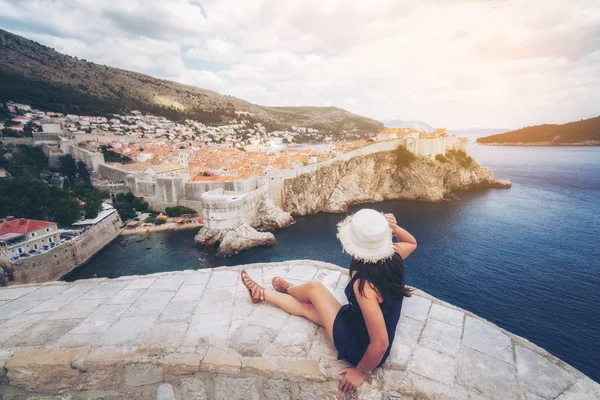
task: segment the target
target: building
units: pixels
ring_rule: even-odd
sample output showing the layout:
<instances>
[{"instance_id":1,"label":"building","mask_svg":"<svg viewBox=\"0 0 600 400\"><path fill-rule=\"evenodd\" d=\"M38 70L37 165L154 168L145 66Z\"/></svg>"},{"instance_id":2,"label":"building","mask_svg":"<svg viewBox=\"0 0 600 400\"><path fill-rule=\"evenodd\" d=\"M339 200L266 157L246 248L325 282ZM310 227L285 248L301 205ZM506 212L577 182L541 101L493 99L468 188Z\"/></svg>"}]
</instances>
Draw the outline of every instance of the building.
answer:
<instances>
[{"instance_id":1,"label":"building","mask_svg":"<svg viewBox=\"0 0 600 400\"><path fill-rule=\"evenodd\" d=\"M381 141L394 140L405 136L407 132L404 129L400 128L386 128L378 133L377 134L376 139L378 142Z\"/></svg>"},{"instance_id":2,"label":"building","mask_svg":"<svg viewBox=\"0 0 600 400\"><path fill-rule=\"evenodd\" d=\"M26 219L14 219L14 217L8 217L4 222L0 223L0 251L10 259L24 253L28 253L43 249L46 246L51 246L55 243L60 243L60 238L58 228L56 223L52 222Z\"/></svg>"}]
</instances>

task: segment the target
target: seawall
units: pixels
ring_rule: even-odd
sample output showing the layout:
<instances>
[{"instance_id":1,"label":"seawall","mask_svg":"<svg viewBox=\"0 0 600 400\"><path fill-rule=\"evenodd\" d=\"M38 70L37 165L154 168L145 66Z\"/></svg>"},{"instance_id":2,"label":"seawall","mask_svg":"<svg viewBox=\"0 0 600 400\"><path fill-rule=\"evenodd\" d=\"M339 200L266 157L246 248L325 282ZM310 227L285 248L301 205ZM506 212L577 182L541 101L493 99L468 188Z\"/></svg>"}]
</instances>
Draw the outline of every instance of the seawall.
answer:
<instances>
[{"instance_id":1,"label":"seawall","mask_svg":"<svg viewBox=\"0 0 600 400\"><path fill-rule=\"evenodd\" d=\"M92 228L71 241L62 244L42 254L19 260L10 265L14 270L15 281L10 285L51 281L59 279L90 259L95 254L115 239L121 232L121 221L116 211L101 221Z\"/></svg>"},{"instance_id":2,"label":"seawall","mask_svg":"<svg viewBox=\"0 0 600 400\"><path fill-rule=\"evenodd\" d=\"M252 305L238 275L241 266L193 271L185 271L138 276L18 286L0 289L0 394L7 399L43 398L48 399L232 399L337 399L338 370L349 365L337 360L335 348L323 329L302 318L290 315L266 303ZM413 296L405 300L390 357L359 390L358 399L453 399L585 400L600 398L600 385L539 347L470 313L416 290ZM307 260L244 266L255 280L267 286L274 275L285 276L293 285L316 279L328 287L342 303L346 302L343 291L348 279L347 271L331 264Z\"/></svg>"}]
</instances>

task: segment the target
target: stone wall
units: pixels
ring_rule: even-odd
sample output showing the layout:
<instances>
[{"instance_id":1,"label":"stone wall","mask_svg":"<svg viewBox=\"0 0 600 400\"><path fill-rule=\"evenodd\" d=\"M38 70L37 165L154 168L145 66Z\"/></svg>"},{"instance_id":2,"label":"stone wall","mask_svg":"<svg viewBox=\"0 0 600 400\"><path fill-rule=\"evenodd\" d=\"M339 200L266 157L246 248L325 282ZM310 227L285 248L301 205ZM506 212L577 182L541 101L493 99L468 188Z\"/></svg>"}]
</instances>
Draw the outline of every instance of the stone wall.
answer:
<instances>
[{"instance_id":1,"label":"stone wall","mask_svg":"<svg viewBox=\"0 0 600 400\"><path fill-rule=\"evenodd\" d=\"M9 399L96 399L191 400L344 399L337 391L340 369L351 365L337 359L337 352L324 329L301 317L293 316L269 304L252 304L239 278L239 270L244 267L259 284L268 285L274 275L283 276L294 284L315 280L325 286L342 304L347 303L343 291L348 281L348 271L330 264L308 260L156 274L112 279L96 279L22 286L0 289L0 396ZM600 398L600 385L544 350L470 313L416 290L411 298L405 298L390 357L359 389L357 398L365 400L440 400L527 399L590 400Z\"/></svg>"},{"instance_id":2,"label":"stone wall","mask_svg":"<svg viewBox=\"0 0 600 400\"><path fill-rule=\"evenodd\" d=\"M116 210L92 228L73 240L62 244L42 254L23 259L12 263L15 280L12 284L17 284L52 281L59 279L90 259L95 254L116 238L120 233L122 223Z\"/></svg>"}]
</instances>

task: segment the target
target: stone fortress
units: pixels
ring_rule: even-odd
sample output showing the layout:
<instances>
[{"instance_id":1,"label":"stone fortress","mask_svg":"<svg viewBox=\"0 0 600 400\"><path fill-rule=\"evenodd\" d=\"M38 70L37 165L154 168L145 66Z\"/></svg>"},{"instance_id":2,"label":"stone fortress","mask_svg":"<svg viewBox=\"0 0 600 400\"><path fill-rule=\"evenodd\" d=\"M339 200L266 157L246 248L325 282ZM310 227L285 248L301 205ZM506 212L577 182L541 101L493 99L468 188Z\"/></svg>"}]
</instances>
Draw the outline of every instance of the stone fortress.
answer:
<instances>
[{"instance_id":1,"label":"stone fortress","mask_svg":"<svg viewBox=\"0 0 600 400\"><path fill-rule=\"evenodd\" d=\"M242 266L122 277L115 279L95 279L0 288L0 399L106 399L209 400L324 399L356 398L367 400L482 400L487 399L528 400L592 400L600 398L600 385L539 347L472 314L416 290L412 297L405 299L390 358L359 389L357 397L342 397L337 391L340 369L349 365L337 359L337 352L323 329L303 318L292 316L266 303L252 304L238 275ZM331 264L305 260L243 266L256 281L267 286L275 275L283 276L293 284L316 280L324 284L342 303L346 302L343 290L348 281L348 271Z\"/></svg>"}]
</instances>

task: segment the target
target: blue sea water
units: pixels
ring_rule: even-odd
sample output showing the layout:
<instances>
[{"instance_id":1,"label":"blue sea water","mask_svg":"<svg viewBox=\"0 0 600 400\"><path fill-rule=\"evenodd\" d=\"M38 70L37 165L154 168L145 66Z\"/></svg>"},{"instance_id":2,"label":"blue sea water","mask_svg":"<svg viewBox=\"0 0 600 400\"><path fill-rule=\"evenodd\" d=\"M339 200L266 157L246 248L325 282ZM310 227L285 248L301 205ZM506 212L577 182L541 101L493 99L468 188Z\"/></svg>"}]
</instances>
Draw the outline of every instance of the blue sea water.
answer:
<instances>
[{"instance_id":1,"label":"blue sea water","mask_svg":"<svg viewBox=\"0 0 600 400\"><path fill-rule=\"evenodd\" d=\"M460 201L433 203L391 201L373 205L352 207L352 212L366 206L395 214L400 224L414 234L419 243L418 249L406 262L407 282L439 298L475 313L518 335L523 336L579 369L596 381L600 381L600 203L600 147L492 147L472 145L469 152L476 160L489 167L499 177L510 179L514 186L507 190L494 189L458 194ZM165 271L294 259L316 259L346 267L350 258L343 253L335 237L335 226L345 215L320 214L298 218L295 225L275 233L279 244L273 247L253 249L228 258L215 257L213 250L201 250L193 246L194 231L180 231L119 238L83 267L71 275L68 280L87 278L95 274L109 277Z\"/></svg>"}]
</instances>

